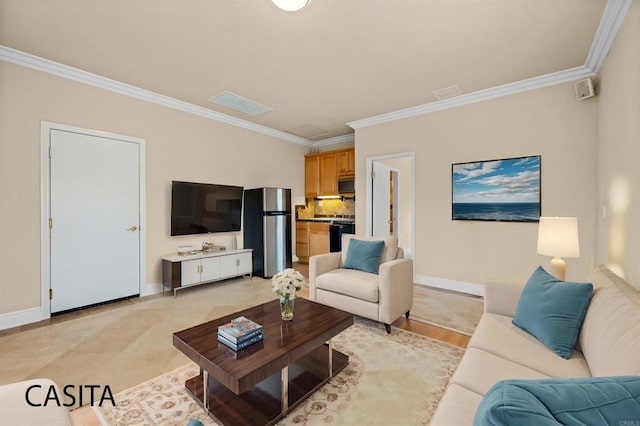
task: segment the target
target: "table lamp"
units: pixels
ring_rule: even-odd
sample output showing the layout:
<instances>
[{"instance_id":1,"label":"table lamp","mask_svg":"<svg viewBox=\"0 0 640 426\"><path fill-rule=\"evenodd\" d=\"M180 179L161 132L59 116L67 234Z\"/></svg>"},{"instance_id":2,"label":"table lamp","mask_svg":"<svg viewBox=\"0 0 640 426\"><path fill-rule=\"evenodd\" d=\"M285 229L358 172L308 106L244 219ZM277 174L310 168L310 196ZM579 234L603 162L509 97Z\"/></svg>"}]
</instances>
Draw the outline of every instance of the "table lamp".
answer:
<instances>
[{"instance_id":1,"label":"table lamp","mask_svg":"<svg viewBox=\"0 0 640 426\"><path fill-rule=\"evenodd\" d=\"M557 278L564 281L566 276L566 265L562 257L573 258L580 257L578 230L577 218L571 217L540 217L539 223L537 253L543 255L552 256L549 272Z\"/></svg>"}]
</instances>

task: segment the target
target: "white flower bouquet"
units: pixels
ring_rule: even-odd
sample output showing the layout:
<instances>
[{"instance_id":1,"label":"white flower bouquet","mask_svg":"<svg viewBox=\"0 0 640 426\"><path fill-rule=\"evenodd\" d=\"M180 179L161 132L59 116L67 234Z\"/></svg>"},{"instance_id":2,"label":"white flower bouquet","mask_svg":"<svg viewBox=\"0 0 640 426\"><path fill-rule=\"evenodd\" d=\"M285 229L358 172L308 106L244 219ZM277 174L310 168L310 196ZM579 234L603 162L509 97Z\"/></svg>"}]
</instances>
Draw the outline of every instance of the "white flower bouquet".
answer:
<instances>
[{"instance_id":1,"label":"white flower bouquet","mask_svg":"<svg viewBox=\"0 0 640 426\"><path fill-rule=\"evenodd\" d=\"M296 292L302 288L303 281L304 279L301 273L292 268L288 268L278 273L272 277L272 288L275 293L282 298L290 299L294 299Z\"/></svg>"}]
</instances>

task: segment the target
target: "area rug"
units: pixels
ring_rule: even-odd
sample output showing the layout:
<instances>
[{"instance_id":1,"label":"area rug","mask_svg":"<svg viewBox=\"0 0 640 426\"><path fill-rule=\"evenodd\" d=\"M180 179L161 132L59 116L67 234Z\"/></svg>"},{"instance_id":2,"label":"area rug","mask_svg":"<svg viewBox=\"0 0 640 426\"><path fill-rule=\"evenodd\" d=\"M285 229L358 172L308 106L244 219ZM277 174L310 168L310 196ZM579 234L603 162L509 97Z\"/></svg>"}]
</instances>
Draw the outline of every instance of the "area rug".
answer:
<instances>
[{"instance_id":1,"label":"area rug","mask_svg":"<svg viewBox=\"0 0 640 426\"><path fill-rule=\"evenodd\" d=\"M414 285L414 305L411 310L410 319L434 325L466 335L471 336L477 325L483 312L483 299L477 296L465 295L441 290L421 285Z\"/></svg>"},{"instance_id":2,"label":"area rug","mask_svg":"<svg viewBox=\"0 0 640 426\"><path fill-rule=\"evenodd\" d=\"M316 425L328 423L343 425L365 424L372 425L426 425L430 420L451 376L463 354L464 349L392 327L391 336L386 333L381 325L365 320L358 320L354 325L333 339L335 348L350 356L350 363L344 370L278 423L282 425ZM116 394L116 407L94 407L103 425L183 425L196 418L206 425L217 425L191 398L184 389L185 380L198 374L198 367L193 363Z\"/></svg>"}]
</instances>

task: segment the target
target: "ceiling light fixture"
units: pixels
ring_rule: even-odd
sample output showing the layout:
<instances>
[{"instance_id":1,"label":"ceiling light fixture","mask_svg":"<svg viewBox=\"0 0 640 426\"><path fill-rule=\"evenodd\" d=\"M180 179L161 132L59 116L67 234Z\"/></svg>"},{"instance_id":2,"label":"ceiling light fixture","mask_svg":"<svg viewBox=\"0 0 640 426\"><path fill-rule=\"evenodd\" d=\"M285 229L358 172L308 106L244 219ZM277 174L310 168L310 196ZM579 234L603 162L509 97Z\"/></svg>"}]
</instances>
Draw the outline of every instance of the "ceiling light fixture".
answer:
<instances>
[{"instance_id":1,"label":"ceiling light fixture","mask_svg":"<svg viewBox=\"0 0 640 426\"><path fill-rule=\"evenodd\" d=\"M292 12L300 10L306 6L309 2L309 0L271 0L274 5L281 9L285 11Z\"/></svg>"}]
</instances>

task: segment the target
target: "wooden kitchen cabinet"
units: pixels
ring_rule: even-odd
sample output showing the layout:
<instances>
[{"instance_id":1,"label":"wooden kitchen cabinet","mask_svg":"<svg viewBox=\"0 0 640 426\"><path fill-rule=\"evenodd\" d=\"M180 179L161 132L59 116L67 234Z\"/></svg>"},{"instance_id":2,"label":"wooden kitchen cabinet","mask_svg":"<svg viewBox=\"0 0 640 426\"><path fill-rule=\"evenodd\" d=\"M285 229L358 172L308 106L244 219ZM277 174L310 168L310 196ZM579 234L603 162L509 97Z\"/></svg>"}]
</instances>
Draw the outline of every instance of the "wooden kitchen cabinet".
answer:
<instances>
[{"instance_id":1,"label":"wooden kitchen cabinet","mask_svg":"<svg viewBox=\"0 0 640 426\"><path fill-rule=\"evenodd\" d=\"M300 263L308 263L310 257L314 255L329 253L330 248L329 231L329 223L324 222L296 221L296 254Z\"/></svg>"},{"instance_id":2,"label":"wooden kitchen cabinet","mask_svg":"<svg viewBox=\"0 0 640 426\"><path fill-rule=\"evenodd\" d=\"M308 226L309 222L301 221L296 221L296 255L301 263L308 263L309 255L309 231Z\"/></svg>"},{"instance_id":3,"label":"wooden kitchen cabinet","mask_svg":"<svg viewBox=\"0 0 640 426\"><path fill-rule=\"evenodd\" d=\"M350 149L340 150L314 154L305 155L305 194L306 198L315 198L319 196L334 196L339 195L338 188L338 178L351 177L355 176L355 160L354 149Z\"/></svg>"},{"instance_id":4,"label":"wooden kitchen cabinet","mask_svg":"<svg viewBox=\"0 0 640 426\"><path fill-rule=\"evenodd\" d=\"M319 196L327 196L338 195L337 170L337 162L335 153L331 152L332 153L323 153L320 157L320 187Z\"/></svg>"},{"instance_id":5,"label":"wooden kitchen cabinet","mask_svg":"<svg viewBox=\"0 0 640 426\"><path fill-rule=\"evenodd\" d=\"M329 230L329 223L325 223L309 222L309 256L313 256L315 255L329 253L330 249Z\"/></svg>"},{"instance_id":6,"label":"wooden kitchen cabinet","mask_svg":"<svg viewBox=\"0 0 640 426\"><path fill-rule=\"evenodd\" d=\"M305 156L305 194L306 198L312 198L317 197L320 193L320 155L318 154L311 155Z\"/></svg>"},{"instance_id":7,"label":"wooden kitchen cabinet","mask_svg":"<svg viewBox=\"0 0 640 426\"><path fill-rule=\"evenodd\" d=\"M355 176L355 153L354 149L348 149L346 150L339 151L336 153L337 157L337 172L338 178L343 177L351 177Z\"/></svg>"}]
</instances>

